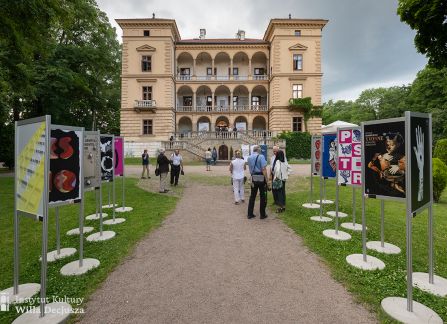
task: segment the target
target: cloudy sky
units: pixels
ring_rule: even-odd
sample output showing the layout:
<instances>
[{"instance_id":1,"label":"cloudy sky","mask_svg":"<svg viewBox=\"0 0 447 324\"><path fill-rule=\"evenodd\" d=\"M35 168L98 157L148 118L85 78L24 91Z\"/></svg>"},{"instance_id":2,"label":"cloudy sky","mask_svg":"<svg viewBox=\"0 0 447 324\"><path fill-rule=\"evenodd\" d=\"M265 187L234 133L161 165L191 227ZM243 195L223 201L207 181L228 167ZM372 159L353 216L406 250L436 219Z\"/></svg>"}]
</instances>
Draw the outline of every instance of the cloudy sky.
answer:
<instances>
[{"instance_id":1,"label":"cloudy sky","mask_svg":"<svg viewBox=\"0 0 447 324\"><path fill-rule=\"evenodd\" d=\"M416 51L413 44L414 32L406 24L402 23L396 13L398 0L232 0L218 1L214 0L97 0L99 8L107 14L112 24L117 29L117 37L121 39L121 30L114 20L118 18L149 18L154 12L157 18L170 18L176 20L182 39L198 37L200 28L207 28L207 38L233 37L238 29L245 30L247 38L262 38L270 18L287 18L289 13L295 18L320 18L330 20L323 31L322 53L323 57L323 100L336 99L355 100L362 90L375 87L386 87L411 83L419 70L423 68L428 60Z\"/></svg>"}]
</instances>

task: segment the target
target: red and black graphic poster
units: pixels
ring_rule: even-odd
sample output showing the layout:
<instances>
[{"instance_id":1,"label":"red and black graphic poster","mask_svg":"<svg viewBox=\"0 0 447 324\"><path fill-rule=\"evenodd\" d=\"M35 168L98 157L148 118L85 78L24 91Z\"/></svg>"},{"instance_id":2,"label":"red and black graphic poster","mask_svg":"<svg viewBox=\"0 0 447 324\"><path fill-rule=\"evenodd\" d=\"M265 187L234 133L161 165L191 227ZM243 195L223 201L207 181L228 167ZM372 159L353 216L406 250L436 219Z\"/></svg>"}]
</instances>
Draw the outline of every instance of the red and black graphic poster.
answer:
<instances>
[{"instance_id":1,"label":"red and black graphic poster","mask_svg":"<svg viewBox=\"0 0 447 324\"><path fill-rule=\"evenodd\" d=\"M365 194L379 196L394 198L406 198L406 163L405 140L405 121L391 121L389 122L385 121L378 121L374 124L365 124L363 137L365 162L364 168L365 180Z\"/></svg>"},{"instance_id":2,"label":"red and black graphic poster","mask_svg":"<svg viewBox=\"0 0 447 324\"><path fill-rule=\"evenodd\" d=\"M81 198L80 187L80 169L81 165L80 158L81 142L80 144L81 135L80 131L57 129L51 129L51 139L50 148L51 152L50 159L49 203L74 201Z\"/></svg>"}]
</instances>

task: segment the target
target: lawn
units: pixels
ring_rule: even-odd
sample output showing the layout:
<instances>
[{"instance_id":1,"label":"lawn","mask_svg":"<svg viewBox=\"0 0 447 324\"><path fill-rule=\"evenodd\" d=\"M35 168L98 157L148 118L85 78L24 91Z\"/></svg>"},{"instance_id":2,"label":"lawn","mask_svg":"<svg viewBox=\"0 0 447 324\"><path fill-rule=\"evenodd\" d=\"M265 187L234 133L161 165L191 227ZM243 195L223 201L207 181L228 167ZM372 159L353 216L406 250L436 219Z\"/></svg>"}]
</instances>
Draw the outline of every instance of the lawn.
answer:
<instances>
[{"instance_id":1,"label":"lawn","mask_svg":"<svg viewBox=\"0 0 447 324\"><path fill-rule=\"evenodd\" d=\"M52 296L77 298L84 297L83 305L73 307L84 307L87 299L104 280L108 275L130 252L138 241L152 230L158 227L166 216L173 211L178 198L151 193L140 189L137 185L137 180L127 178L126 183L126 205L135 208L132 212L121 214L117 213L117 217L125 217L127 221L119 225L109 226L104 225L104 230L112 230L116 232L116 237L108 241L94 243L84 242L84 258L97 258L101 263L99 267L85 275L77 277L64 277L60 275L59 270L65 264L78 259L78 254L68 258L48 264L47 281L47 296L52 298ZM13 281L13 177L0 177L0 204L1 208L0 219L0 290L10 287ZM41 252L41 235L42 223L23 217L20 221L20 283L35 282L40 284L40 265L38 260ZM69 230L78 227L78 205L60 207L61 239L61 247L73 247L78 249L79 243L79 236L71 237L64 234ZM54 210L50 210L49 227L49 251L54 250L56 245ZM85 209L86 215L94 213L94 192L87 192ZM0 312L0 323L10 323L17 315L14 309L7 312ZM117 203L121 205L121 179L117 179ZM99 230L99 221L86 221L84 226L94 226L95 230ZM103 188L103 200L107 199L107 188ZM110 215L112 210L104 210Z\"/></svg>"},{"instance_id":2,"label":"lawn","mask_svg":"<svg viewBox=\"0 0 447 324\"><path fill-rule=\"evenodd\" d=\"M288 183L287 210L281 217L284 222L303 238L306 245L323 259L330 268L335 279L341 282L356 297L358 301L377 314L380 321L386 323L394 322L381 310L380 303L383 298L394 296L406 297L405 208L403 203L385 201L385 241L397 245L402 249L402 253L398 255L386 255L370 250L366 253L382 260L386 266L383 271L363 271L349 265L345 260L346 256L353 253L362 253L361 232L354 232L340 228L352 235L352 240L343 242L337 241L325 237L322 233L325 229L334 228L336 222L326 223L311 222L310 217L318 214L319 210L304 209L301 205L309 200L309 178L302 179ZM434 205L434 228L435 274L447 279L447 192L444 192L441 202ZM428 240L427 232L428 212L425 211L413 218L413 272L428 272ZM367 199L366 203L367 233L367 240L380 240L380 200ZM447 298L442 298L431 295L418 289L413 289L413 299L431 308L440 315L443 320L447 323ZM348 187L340 187L340 210L349 214L348 218L341 219L340 223L352 221L352 189ZM361 191L357 189L356 212L357 223L361 223ZM335 199L335 181L327 181L327 199ZM318 184L314 180L314 199L318 199L317 195L319 191ZM335 210L335 205L329 205L326 210Z\"/></svg>"}]
</instances>

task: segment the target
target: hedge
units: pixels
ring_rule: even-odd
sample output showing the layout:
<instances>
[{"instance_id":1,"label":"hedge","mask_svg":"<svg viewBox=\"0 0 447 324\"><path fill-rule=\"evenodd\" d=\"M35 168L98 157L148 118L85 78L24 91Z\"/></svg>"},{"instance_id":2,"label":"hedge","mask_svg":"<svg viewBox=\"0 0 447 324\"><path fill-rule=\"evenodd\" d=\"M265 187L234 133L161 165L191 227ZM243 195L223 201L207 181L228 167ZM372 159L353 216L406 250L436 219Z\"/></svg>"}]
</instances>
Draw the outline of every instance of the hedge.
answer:
<instances>
[{"instance_id":1,"label":"hedge","mask_svg":"<svg viewBox=\"0 0 447 324\"><path fill-rule=\"evenodd\" d=\"M435 146L434 153L434 157L438 158L444 162L447 166L447 139L441 139L439 140L438 140Z\"/></svg>"},{"instance_id":2,"label":"hedge","mask_svg":"<svg viewBox=\"0 0 447 324\"><path fill-rule=\"evenodd\" d=\"M446 188L447 184L447 166L441 159L437 158L433 158L433 198L435 202L439 202L442 193L445 188Z\"/></svg>"},{"instance_id":3,"label":"hedge","mask_svg":"<svg viewBox=\"0 0 447 324\"><path fill-rule=\"evenodd\" d=\"M299 159L310 159L311 155L311 134L304 132L282 132L278 137L286 140L286 155L288 159L294 158Z\"/></svg>"}]
</instances>

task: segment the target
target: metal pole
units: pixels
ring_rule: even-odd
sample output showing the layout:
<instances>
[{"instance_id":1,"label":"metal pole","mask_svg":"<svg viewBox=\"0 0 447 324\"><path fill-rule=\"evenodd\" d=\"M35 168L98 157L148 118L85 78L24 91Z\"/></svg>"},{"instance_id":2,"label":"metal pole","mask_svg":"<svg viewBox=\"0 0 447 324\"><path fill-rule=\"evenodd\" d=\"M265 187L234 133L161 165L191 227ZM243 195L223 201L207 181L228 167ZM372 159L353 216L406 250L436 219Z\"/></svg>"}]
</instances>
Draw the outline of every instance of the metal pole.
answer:
<instances>
[{"instance_id":1,"label":"metal pole","mask_svg":"<svg viewBox=\"0 0 447 324\"><path fill-rule=\"evenodd\" d=\"M83 242L84 232L83 234L84 226L84 199L85 195L84 190L82 190L81 197L80 207L79 214L79 227L80 235L79 254L79 267L83 267Z\"/></svg>"},{"instance_id":2,"label":"metal pole","mask_svg":"<svg viewBox=\"0 0 447 324\"><path fill-rule=\"evenodd\" d=\"M353 226L355 226L356 220L356 196L355 187L352 187L352 195L353 207L352 211L353 217Z\"/></svg>"},{"instance_id":3,"label":"metal pole","mask_svg":"<svg viewBox=\"0 0 447 324\"><path fill-rule=\"evenodd\" d=\"M338 235L339 217L339 187L336 179L335 183L336 187L336 214L335 221L336 219L335 226L335 231L336 235Z\"/></svg>"},{"instance_id":4,"label":"metal pole","mask_svg":"<svg viewBox=\"0 0 447 324\"><path fill-rule=\"evenodd\" d=\"M432 204L430 204L428 208L429 217L428 218L429 247L429 282L430 284L434 284L434 268L433 247L433 217Z\"/></svg>"},{"instance_id":5,"label":"metal pole","mask_svg":"<svg viewBox=\"0 0 447 324\"><path fill-rule=\"evenodd\" d=\"M323 200L326 200L326 178L323 178Z\"/></svg>"},{"instance_id":6,"label":"metal pole","mask_svg":"<svg viewBox=\"0 0 447 324\"><path fill-rule=\"evenodd\" d=\"M99 192L99 200L100 218L100 236L104 235L103 234L103 223L102 206L102 181L100 181Z\"/></svg>"},{"instance_id":7,"label":"metal pole","mask_svg":"<svg viewBox=\"0 0 447 324\"><path fill-rule=\"evenodd\" d=\"M125 179L124 172L123 170L122 183L122 206L124 212L125 206Z\"/></svg>"},{"instance_id":8,"label":"metal pole","mask_svg":"<svg viewBox=\"0 0 447 324\"><path fill-rule=\"evenodd\" d=\"M122 183L122 205L123 211L124 213L125 205L125 161L124 150L124 146L122 151L123 155L122 157L123 161L123 166ZM123 147L124 145L124 138L123 140ZM148 176L149 178L149 173Z\"/></svg>"},{"instance_id":9,"label":"metal pole","mask_svg":"<svg viewBox=\"0 0 447 324\"><path fill-rule=\"evenodd\" d=\"M412 285L412 228L412 216L409 210L409 206L407 204L406 221L406 227L407 231L406 236L406 243L407 265L407 311L413 312Z\"/></svg>"},{"instance_id":10,"label":"metal pole","mask_svg":"<svg viewBox=\"0 0 447 324\"><path fill-rule=\"evenodd\" d=\"M383 249L384 245L384 200L381 200L381 246Z\"/></svg>"},{"instance_id":11,"label":"metal pole","mask_svg":"<svg viewBox=\"0 0 447 324\"><path fill-rule=\"evenodd\" d=\"M323 191L322 178L320 175L319 179L320 177L320 218L322 218L323 210L323 205L322 201L323 197Z\"/></svg>"},{"instance_id":12,"label":"metal pole","mask_svg":"<svg viewBox=\"0 0 447 324\"><path fill-rule=\"evenodd\" d=\"M111 197L110 188L111 190L110 185L110 179L108 182L108 205L110 208L111 202Z\"/></svg>"},{"instance_id":13,"label":"metal pole","mask_svg":"<svg viewBox=\"0 0 447 324\"><path fill-rule=\"evenodd\" d=\"M95 208L96 206L95 213L95 214L98 218L98 213L99 209L98 204L98 192L97 188L94 189L95 193L95 206L96 204Z\"/></svg>"},{"instance_id":14,"label":"metal pole","mask_svg":"<svg viewBox=\"0 0 447 324\"><path fill-rule=\"evenodd\" d=\"M56 241L57 251L57 255L60 255L60 230L59 213L59 207L57 207L55 208L56 218Z\"/></svg>"},{"instance_id":15,"label":"metal pole","mask_svg":"<svg viewBox=\"0 0 447 324\"><path fill-rule=\"evenodd\" d=\"M116 198L115 185L116 179L113 179L112 187L113 193L113 208L112 206L113 213L112 211L113 215L113 219L115 222L115 204Z\"/></svg>"},{"instance_id":16,"label":"metal pole","mask_svg":"<svg viewBox=\"0 0 447 324\"><path fill-rule=\"evenodd\" d=\"M14 270L13 287L13 291L14 295L17 295L19 291L19 218L17 209L15 207L14 214Z\"/></svg>"},{"instance_id":17,"label":"metal pole","mask_svg":"<svg viewBox=\"0 0 447 324\"><path fill-rule=\"evenodd\" d=\"M363 261L366 262L367 262L366 246L366 212L365 207L366 209L365 202L365 196L362 192L362 198L361 202L362 208L362 243Z\"/></svg>"},{"instance_id":18,"label":"metal pole","mask_svg":"<svg viewBox=\"0 0 447 324\"><path fill-rule=\"evenodd\" d=\"M311 167L310 180L310 202L312 205L313 201L312 202L313 195L313 180L312 169Z\"/></svg>"}]
</instances>

